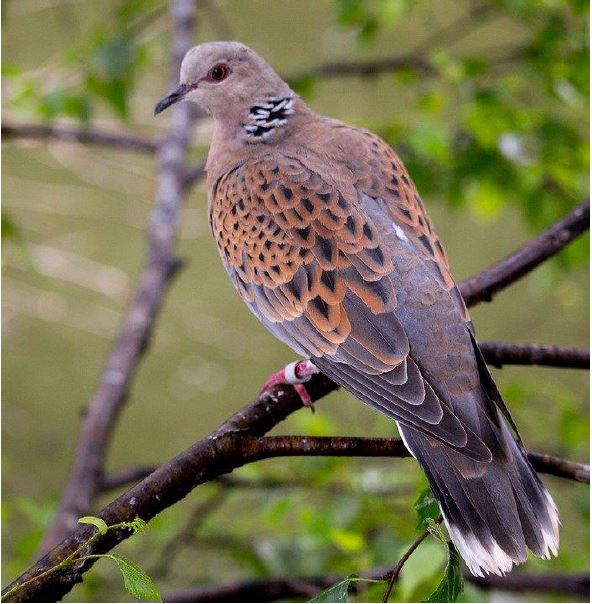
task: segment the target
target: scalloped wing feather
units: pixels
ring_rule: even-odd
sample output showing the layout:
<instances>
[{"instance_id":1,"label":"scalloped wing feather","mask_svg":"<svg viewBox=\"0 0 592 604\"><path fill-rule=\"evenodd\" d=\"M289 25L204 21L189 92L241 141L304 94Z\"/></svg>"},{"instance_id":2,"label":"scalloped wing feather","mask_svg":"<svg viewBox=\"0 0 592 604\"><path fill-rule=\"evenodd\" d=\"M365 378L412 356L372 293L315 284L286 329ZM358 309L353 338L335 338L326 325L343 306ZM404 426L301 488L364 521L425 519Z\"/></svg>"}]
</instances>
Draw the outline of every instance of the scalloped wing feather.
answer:
<instances>
[{"instance_id":1,"label":"scalloped wing feather","mask_svg":"<svg viewBox=\"0 0 592 604\"><path fill-rule=\"evenodd\" d=\"M437 268L441 287L448 289L446 258L438 256L439 246L433 243L431 255L426 245L413 241L413 247L406 250L403 240L385 236L383 216L373 217L362 182L338 188L326 177L309 168L298 158L269 153L262 158L250 161L222 177L215 188L210 210L211 226L226 268L239 292L250 308L274 335L302 355L311 357L318 366L366 402L384 413L425 433L479 462L491 460L491 452L463 420L456 416L451 402L432 388L411 354L408 335L397 315L397 273L408 264L415 266L415 255L445 265L446 271ZM427 225L416 206L411 220ZM412 239L409 224L404 231L404 240ZM367 186L379 186L373 179L368 179Z\"/></svg>"}]
</instances>

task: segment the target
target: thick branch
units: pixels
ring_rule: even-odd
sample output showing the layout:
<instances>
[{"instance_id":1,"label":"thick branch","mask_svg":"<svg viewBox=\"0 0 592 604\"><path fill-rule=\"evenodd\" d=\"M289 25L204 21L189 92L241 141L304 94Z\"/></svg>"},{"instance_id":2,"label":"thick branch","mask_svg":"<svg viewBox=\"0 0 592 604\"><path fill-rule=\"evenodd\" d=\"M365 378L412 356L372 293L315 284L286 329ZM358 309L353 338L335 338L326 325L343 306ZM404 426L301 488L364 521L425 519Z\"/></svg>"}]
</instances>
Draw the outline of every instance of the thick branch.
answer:
<instances>
[{"instance_id":1,"label":"thick branch","mask_svg":"<svg viewBox=\"0 0 592 604\"><path fill-rule=\"evenodd\" d=\"M150 221L147 260L139 279L135 295L123 319L118 336L110 352L95 392L86 410L79 436L74 465L53 523L44 540L41 550L44 554L76 528L77 518L87 513L101 486L106 452L112 431L120 411L125 403L136 369L148 345L166 292L172 278L181 265L174 252L178 216L182 206L185 183L185 157L189 142L192 120L189 103L181 103L172 108L170 132L158 148L158 188L155 205ZM175 26L175 47L171 70L176 80L182 58L192 43L191 36L194 18L194 9L192 0L179 0L173 7Z\"/></svg>"},{"instance_id":2,"label":"thick branch","mask_svg":"<svg viewBox=\"0 0 592 604\"><path fill-rule=\"evenodd\" d=\"M536 471L564 478L568 478L575 481L590 484L590 469L589 465L574 462L554 456L542 453L530 452L528 455L530 461Z\"/></svg>"},{"instance_id":3,"label":"thick branch","mask_svg":"<svg viewBox=\"0 0 592 604\"><path fill-rule=\"evenodd\" d=\"M232 416L214 432L159 468L143 481L133 487L101 511L98 515L109 525L139 517L147 521L184 497L198 485L213 479L243 465L249 461L262 458L257 445L263 439L259 438L303 405L292 388L260 397ZM40 574L52 568L86 542L95 531L93 527L79 525L75 531L4 590L5 601L55 601L61 599L81 578L84 572L94 564L94 558L74 568L70 567L64 568L38 579ZM86 554L96 554L106 552L131 535L128 530L112 531L94 541ZM308 387L314 401L337 387L326 378L320 375L315 377Z\"/></svg>"},{"instance_id":4,"label":"thick branch","mask_svg":"<svg viewBox=\"0 0 592 604\"><path fill-rule=\"evenodd\" d=\"M208 437L198 442L170 462L162 466L140 483L103 509L99 515L108 525L131 520L138 516L147 521L185 496L196 486L249 463L267 458L299 455L368 456L389 456L404 457L409 455L402 442L396 439L383 439L335 437L279 436L260 438L267 432L301 406L301 400L290 387L261 396L233 416ZM90 559L80 566L61 569L40 579L35 577L54 566L74 551L90 537L95 529L87 526L80 526L66 539L7 588L7 601L52 601L60 598L69 591L95 561ZM87 554L105 553L130 535L128 531L109 531L106 535L94 541ZM317 375L307 385L314 401L337 387L322 375ZM571 472L582 476L587 470L583 465L562 460L562 475L569 476ZM547 456L538 460L538 470L543 471L548 467L559 475L556 459Z\"/></svg>"},{"instance_id":5,"label":"thick branch","mask_svg":"<svg viewBox=\"0 0 592 604\"><path fill-rule=\"evenodd\" d=\"M556 223L552 227L517 250L506 258L459 285L461 292L469 307L483 301L491 301L494 295L511 284L517 281L559 251L589 228L590 214L590 207L588 198L566 216Z\"/></svg>"},{"instance_id":6,"label":"thick branch","mask_svg":"<svg viewBox=\"0 0 592 604\"><path fill-rule=\"evenodd\" d=\"M151 154L155 153L158 149L159 145L158 141L130 134L123 134L112 132L108 132L95 128L74 127L66 126L48 126L36 124L23 124L3 123L1 129L2 136L8 139L13 138L49 140L56 140L66 142L72 142L110 147Z\"/></svg>"},{"instance_id":7,"label":"thick branch","mask_svg":"<svg viewBox=\"0 0 592 604\"><path fill-rule=\"evenodd\" d=\"M220 585L191 588L174 592L164 598L164 602L196 602L205 603L228 602L273 602L298 597L310 597L343 579L343 576L333 575L322 577L286 577L234 582ZM589 593L589 574L536 574L517 572L501 577L494 576L476 577L465 571L465 580L483 589L491 589L518 592L562 594L587 598ZM360 575L369 579L382 579L386 569L377 569ZM354 594L359 586L354 582L350 588Z\"/></svg>"}]
</instances>

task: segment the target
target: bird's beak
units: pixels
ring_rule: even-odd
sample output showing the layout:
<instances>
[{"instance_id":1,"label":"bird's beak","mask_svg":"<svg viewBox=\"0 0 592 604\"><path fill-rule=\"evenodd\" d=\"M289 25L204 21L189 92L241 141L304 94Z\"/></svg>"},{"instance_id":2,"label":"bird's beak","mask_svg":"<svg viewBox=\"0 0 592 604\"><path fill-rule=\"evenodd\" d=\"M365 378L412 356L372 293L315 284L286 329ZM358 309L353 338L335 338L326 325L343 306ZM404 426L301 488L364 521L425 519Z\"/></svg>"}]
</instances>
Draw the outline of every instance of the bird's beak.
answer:
<instances>
[{"instance_id":1,"label":"bird's beak","mask_svg":"<svg viewBox=\"0 0 592 604\"><path fill-rule=\"evenodd\" d=\"M187 84L180 84L176 89L166 96L161 99L156 105L154 111L154 116L156 116L170 106L182 100L185 96L191 89L191 86Z\"/></svg>"}]
</instances>

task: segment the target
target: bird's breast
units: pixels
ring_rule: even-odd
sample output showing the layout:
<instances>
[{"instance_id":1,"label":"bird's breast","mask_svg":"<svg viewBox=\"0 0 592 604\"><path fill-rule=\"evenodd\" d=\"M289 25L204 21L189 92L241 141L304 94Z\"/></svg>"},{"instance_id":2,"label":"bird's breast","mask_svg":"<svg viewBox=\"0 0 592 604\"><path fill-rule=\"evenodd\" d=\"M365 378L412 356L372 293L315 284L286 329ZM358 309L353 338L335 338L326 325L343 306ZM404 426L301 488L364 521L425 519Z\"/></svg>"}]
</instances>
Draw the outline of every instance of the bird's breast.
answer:
<instances>
[{"instance_id":1,"label":"bird's breast","mask_svg":"<svg viewBox=\"0 0 592 604\"><path fill-rule=\"evenodd\" d=\"M290 236L274 219L272 214L266 209L263 199L249 189L240 175L221 179L214 193L210 207L210 224L219 252L226 267L237 272L243 281L257 285L274 286L288 281L298 268L302 259L300 246L295 245Z\"/></svg>"}]
</instances>

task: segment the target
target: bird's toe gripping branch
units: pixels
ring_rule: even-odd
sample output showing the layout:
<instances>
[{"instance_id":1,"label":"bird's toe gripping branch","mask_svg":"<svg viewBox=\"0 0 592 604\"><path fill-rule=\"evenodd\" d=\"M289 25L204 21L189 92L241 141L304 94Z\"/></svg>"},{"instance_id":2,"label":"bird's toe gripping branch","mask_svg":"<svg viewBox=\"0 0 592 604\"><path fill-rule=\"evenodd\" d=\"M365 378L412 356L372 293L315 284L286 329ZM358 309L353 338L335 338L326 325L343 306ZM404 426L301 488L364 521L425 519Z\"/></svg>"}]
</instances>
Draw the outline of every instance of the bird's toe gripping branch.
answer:
<instances>
[{"instance_id":1,"label":"bird's toe gripping branch","mask_svg":"<svg viewBox=\"0 0 592 604\"><path fill-rule=\"evenodd\" d=\"M282 370L272 375L265 383L261 389L262 394L268 392L277 385L292 385L296 391L304 406L312 407L313 402L304 384L309 381L311 377L319 372L318 368L309 360L299 360L286 365Z\"/></svg>"}]
</instances>

